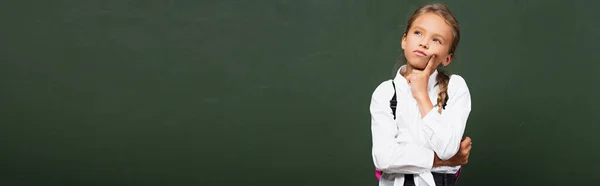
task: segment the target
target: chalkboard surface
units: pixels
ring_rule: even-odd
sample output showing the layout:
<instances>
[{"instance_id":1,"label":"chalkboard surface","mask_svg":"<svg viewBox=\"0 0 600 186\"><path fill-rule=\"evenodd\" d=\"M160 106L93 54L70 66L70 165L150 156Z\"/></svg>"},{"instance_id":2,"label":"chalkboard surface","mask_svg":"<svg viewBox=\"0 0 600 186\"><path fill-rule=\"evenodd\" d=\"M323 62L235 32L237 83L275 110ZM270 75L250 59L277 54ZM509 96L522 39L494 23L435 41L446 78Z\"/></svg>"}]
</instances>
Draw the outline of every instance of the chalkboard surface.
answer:
<instances>
[{"instance_id":1,"label":"chalkboard surface","mask_svg":"<svg viewBox=\"0 0 600 186\"><path fill-rule=\"evenodd\" d=\"M393 69L400 54L400 38L409 15L415 8L430 1L307 0L303 1L278 0L250 1L222 0L181 1L66 0L46 1L0 1L0 184L5 185L349 185L377 185L371 155L370 118L368 108L371 94L379 83L393 76ZM470 161L463 169L459 185L592 185L598 182L600 124L598 117L600 101L600 67L598 54L600 34L597 18L598 1L536 0L519 1L513 0L444 0L461 22L462 38L453 62L446 70L464 76L471 91L473 108L465 133L474 140Z\"/></svg>"}]
</instances>

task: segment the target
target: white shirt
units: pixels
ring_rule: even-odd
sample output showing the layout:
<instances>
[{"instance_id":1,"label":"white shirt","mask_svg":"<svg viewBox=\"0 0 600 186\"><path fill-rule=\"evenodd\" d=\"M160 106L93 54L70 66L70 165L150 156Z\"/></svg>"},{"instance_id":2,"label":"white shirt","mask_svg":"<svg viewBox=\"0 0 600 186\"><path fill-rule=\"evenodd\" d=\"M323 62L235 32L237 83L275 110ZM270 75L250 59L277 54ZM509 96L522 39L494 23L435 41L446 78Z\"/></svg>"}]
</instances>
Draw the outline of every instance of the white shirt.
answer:
<instances>
[{"instance_id":1,"label":"white shirt","mask_svg":"<svg viewBox=\"0 0 600 186\"><path fill-rule=\"evenodd\" d=\"M464 79L458 75L451 75L448 86L448 99L447 104L441 114L438 111L437 101L438 87L436 83L437 70L433 72L429 79L428 86L428 93L434 108L422 117L417 103L412 95L410 86L405 78L398 73L406 67L402 66L394 79L397 97L396 121L393 117L390 102L395 92L391 80L384 81L373 92L370 106L372 138L373 142L372 154L375 167L383 172L379 186L402 186L404 182L404 174L415 174L414 178L416 186L429 185L436 185L431 172L450 173L456 173L460 166L452 167L438 167L432 168L434 156L434 151L442 161L448 159L457 154L471 108L471 100L469 90Z\"/></svg>"}]
</instances>

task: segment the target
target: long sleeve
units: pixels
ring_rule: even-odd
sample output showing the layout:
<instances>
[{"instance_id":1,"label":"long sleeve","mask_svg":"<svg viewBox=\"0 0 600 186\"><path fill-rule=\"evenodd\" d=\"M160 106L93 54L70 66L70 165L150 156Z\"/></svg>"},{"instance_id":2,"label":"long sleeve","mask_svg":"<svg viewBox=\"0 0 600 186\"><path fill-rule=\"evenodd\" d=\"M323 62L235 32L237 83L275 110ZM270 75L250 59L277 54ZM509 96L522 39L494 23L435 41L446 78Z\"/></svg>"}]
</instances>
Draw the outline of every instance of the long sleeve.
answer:
<instances>
[{"instance_id":1,"label":"long sleeve","mask_svg":"<svg viewBox=\"0 0 600 186\"><path fill-rule=\"evenodd\" d=\"M471 110L471 99L469 90L463 78L457 75L453 75L450 80L448 90L449 99L446 107L441 114L437 112L438 107L435 107L425 115L421 121L422 130L425 134L428 142L432 148L437 154L440 159L446 160L454 156L458 152L463 134L466 126L467 120Z\"/></svg>"},{"instance_id":2,"label":"long sleeve","mask_svg":"<svg viewBox=\"0 0 600 186\"><path fill-rule=\"evenodd\" d=\"M416 174L430 171L433 164L434 155L433 151L417 145L411 142L412 137L409 131L398 128L394 119L392 113L389 103L394 91L389 80L379 85L373 93L370 105L372 138L373 142L372 154L374 163L377 169L390 173Z\"/></svg>"}]
</instances>

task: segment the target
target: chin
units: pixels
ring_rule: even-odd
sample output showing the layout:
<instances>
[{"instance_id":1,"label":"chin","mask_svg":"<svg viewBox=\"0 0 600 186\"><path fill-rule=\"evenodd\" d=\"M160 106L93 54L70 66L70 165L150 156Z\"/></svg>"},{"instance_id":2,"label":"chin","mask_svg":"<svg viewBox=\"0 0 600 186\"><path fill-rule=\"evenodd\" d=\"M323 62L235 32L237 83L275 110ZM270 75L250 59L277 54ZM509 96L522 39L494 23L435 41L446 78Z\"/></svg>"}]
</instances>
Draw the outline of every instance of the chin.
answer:
<instances>
[{"instance_id":1,"label":"chin","mask_svg":"<svg viewBox=\"0 0 600 186\"><path fill-rule=\"evenodd\" d=\"M427 62L425 61L421 61L421 59L419 58L414 58L412 59L408 59L407 64L408 64L414 68L419 69L424 69L426 66Z\"/></svg>"}]
</instances>

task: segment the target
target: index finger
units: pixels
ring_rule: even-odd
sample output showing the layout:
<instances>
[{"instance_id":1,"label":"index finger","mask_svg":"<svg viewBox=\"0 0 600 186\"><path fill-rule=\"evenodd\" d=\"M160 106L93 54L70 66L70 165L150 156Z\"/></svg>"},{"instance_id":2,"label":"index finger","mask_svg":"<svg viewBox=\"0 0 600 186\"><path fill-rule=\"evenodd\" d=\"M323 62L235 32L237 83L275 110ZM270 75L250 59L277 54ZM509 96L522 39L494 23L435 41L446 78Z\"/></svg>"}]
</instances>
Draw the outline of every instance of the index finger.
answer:
<instances>
[{"instance_id":1,"label":"index finger","mask_svg":"<svg viewBox=\"0 0 600 186\"><path fill-rule=\"evenodd\" d=\"M436 55L435 54L431 56L424 71L427 74L431 74L437 67L441 62L442 61L438 62L436 62L440 60L434 60L436 59Z\"/></svg>"}]
</instances>

